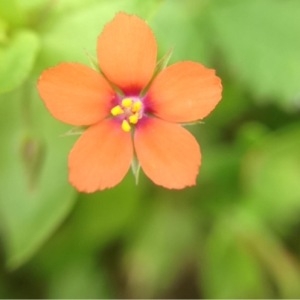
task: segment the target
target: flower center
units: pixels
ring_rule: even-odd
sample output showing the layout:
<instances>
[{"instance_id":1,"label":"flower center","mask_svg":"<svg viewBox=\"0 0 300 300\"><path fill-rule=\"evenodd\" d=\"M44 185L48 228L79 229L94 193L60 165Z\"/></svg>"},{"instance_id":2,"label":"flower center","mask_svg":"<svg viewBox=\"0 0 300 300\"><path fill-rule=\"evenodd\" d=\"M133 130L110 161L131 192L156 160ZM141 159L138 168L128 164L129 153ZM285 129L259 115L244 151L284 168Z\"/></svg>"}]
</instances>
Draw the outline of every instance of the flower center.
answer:
<instances>
[{"instance_id":1,"label":"flower center","mask_svg":"<svg viewBox=\"0 0 300 300\"><path fill-rule=\"evenodd\" d=\"M133 97L125 97L127 98L123 98L120 104L115 106L111 109L111 114L116 117L116 116L120 117L122 121L121 126L121 127L125 132L129 132L134 124L135 125L136 125L143 115L143 105L142 101L138 98L136 99Z\"/></svg>"}]
</instances>

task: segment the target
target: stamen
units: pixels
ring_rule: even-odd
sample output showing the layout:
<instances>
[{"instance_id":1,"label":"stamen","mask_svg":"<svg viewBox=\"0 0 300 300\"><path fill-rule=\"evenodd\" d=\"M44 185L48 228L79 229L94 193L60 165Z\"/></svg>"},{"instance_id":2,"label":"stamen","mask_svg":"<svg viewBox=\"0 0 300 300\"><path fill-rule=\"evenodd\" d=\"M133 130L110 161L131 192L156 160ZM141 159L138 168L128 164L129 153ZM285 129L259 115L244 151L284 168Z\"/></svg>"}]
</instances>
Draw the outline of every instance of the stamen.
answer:
<instances>
[{"instance_id":1,"label":"stamen","mask_svg":"<svg viewBox=\"0 0 300 300\"><path fill-rule=\"evenodd\" d=\"M137 101L132 104L132 108L131 109L133 113L138 112L141 110L142 106L142 102L141 101Z\"/></svg>"},{"instance_id":2,"label":"stamen","mask_svg":"<svg viewBox=\"0 0 300 300\"><path fill-rule=\"evenodd\" d=\"M111 109L111 113L113 116L117 116L123 114L124 112L125 111L121 108L122 107L118 105L116 106Z\"/></svg>"},{"instance_id":3,"label":"stamen","mask_svg":"<svg viewBox=\"0 0 300 300\"><path fill-rule=\"evenodd\" d=\"M111 113L113 116L117 116L121 117L122 123L121 121L121 126L122 130L126 132L130 132L133 126L137 124L142 117L143 111L142 113L143 106L143 102L138 99L129 97L125 97L127 98L122 99L120 104L115 106L111 109Z\"/></svg>"},{"instance_id":4,"label":"stamen","mask_svg":"<svg viewBox=\"0 0 300 300\"><path fill-rule=\"evenodd\" d=\"M131 130L131 127L128 121L127 120L123 120L121 125L121 129L122 127L123 131L128 132Z\"/></svg>"},{"instance_id":5,"label":"stamen","mask_svg":"<svg viewBox=\"0 0 300 300\"><path fill-rule=\"evenodd\" d=\"M124 98L121 103L122 106L126 108L130 108L132 107L133 101L131 98Z\"/></svg>"},{"instance_id":6,"label":"stamen","mask_svg":"<svg viewBox=\"0 0 300 300\"><path fill-rule=\"evenodd\" d=\"M137 124L139 119L139 118L138 114L134 114L130 116L129 117L128 119L131 124Z\"/></svg>"}]
</instances>

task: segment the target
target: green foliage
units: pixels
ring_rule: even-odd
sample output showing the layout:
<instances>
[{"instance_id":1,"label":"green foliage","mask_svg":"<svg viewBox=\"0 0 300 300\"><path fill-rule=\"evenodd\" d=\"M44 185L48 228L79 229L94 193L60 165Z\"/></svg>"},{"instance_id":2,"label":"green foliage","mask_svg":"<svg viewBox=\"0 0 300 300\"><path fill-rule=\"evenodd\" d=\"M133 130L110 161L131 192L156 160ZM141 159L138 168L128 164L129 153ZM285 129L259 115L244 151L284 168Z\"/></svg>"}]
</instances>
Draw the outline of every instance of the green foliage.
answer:
<instances>
[{"instance_id":1,"label":"green foliage","mask_svg":"<svg viewBox=\"0 0 300 300\"><path fill-rule=\"evenodd\" d=\"M300 2L296 0L185 0L100 0L13 0L0 0L0 239L0 298L300 298L300 265L299 222L300 210L300 132L299 113L300 51L299 28ZM54 119L45 108L37 93L36 82L42 70L61 62L79 62L89 65L96 56L96 40L104 25L119 11L134 13L146 19L155 33L159 47L159 68L163 68L165 61L195 60L215 69L224 84L223 99L211 115L202 122L187 128L198 138L202 151L202 163L197 186L181 191L170 191L157 187L147 179L141 169L138 186L132 173L116 188L90 195L79 194L68 184L67 156L78 135L64 134L73 129Z\"/></svg>"},{"instance_id":2,"label":"green foliage","mask_svg":"<svg viewBox=\"0 0 300 300\"><path fill-rule=\"evenodd\" d=\"M244 161L244 185L249 197L249 205L256 209L258 214L262 214L265 219L277 226L279 230L285 225L297 222L300 211L300 189L299 182L300 174L299 161L300 137L299 123L280 131L274 136L269 136L261 143L249 151ZM273 187L271 189L265 187Z\"/></svg>"},{"instance_id":3,"label":"green foliage","mask_svg":"<svg viewBox=\"0 0 300 300\"><path fill-rule=\"evenodd\" d=\"M134 1L125 0L103 1L97 1L93 0L85 1L61 1L57 7L54 7L53 15L44 22L40 28L43 46L41 55L41 59L45 65L50 66L62 61L72 61L88 63L88 55L96 56L96 44L97 38L101 31L105 23L112 19L117 11L135 12L143 16L139 11L144 12L144 17L147 17L147 13L143 10L143 5L134 5ZM153 1L151 7L159 2ZM146 1L146 6L149 6Z\"/></svg>"},{"instance_id":4,"label":"green foliage","mask_svg":"<svg viewBox=\"0 0 300 300\"><path fill-rule=\"evenodd\" d=\"M3 21L4 20L14 26L16 26L21 25L24 21L24 13L22 9L20 7L18 1L14 0L9 1L1 0L0 3L0 17Z\"/></svg>"},{"instance_id":5,"label":"green foliage","mask_svg":"<svg viewBox=\"0 0 300 300\"><path fill-rule=\"evenodd\" d=\"M192 0L182 1L177 0L173 1L167 0L169 1L162 1L160 8L154 16L150 20L151 27L152 27L159 42L159 50L162 55L171 49L173 49L172 58L173 63L179 60L193 60L200 61L203 63L208 64L211 50L208 43L206 42L205 17L205 13L207 6L207 1L196 1ZM168 20L168 26L166 26L166 20ZM178 33L185 31L182 35Z\"/></svg>"},{"instance_id":6,"label":"green foliage","mask_svg":"<svg viewBox=\"0 0 300 300\"><path fill-rule=\"evenodd\" d=\"M241 84L246 84L249 90L255 97L258 102L268 101L276 103L284 109L292 110L294 106L299 106L299 88L300 66L299 56L300 50L299 34L298 29L300 25L300 2L296 0L283 1L263 0L255 0L251 1L215 1L211 8L211 23L214 42L224 57L227 65L230 66L232 75L238 77Z\"/></svg>"},{"instance_id":7,"label":"green foliage","mask_svg":"<svg viewBox=\"0 0 300 300\"><path fill-rule=\"evenodd\" d=\"M184 205L168 199L152 199L155 202L151 206L149 212L134 238L132 243L126 252L124 262L127 271L131 289L135 290L137 298L146 296L150 298L159 296L162 293L166 292L177 278L180 271L184 269L185 263L189 261L189 254L193 254L197 236L196 232L194 219L192 211Z\"/></svg>"},{"instance_id":8,"label":"green foliage","mask_svg":"<svg viewBox=\"0 0 300 300\"><path fill-rule=\"evenodd\" d=\"M200 264L204 267L203 271L204 279L204 288L208 298L263 298L270 295L271 290L262 268L256 258L251 252L252 250L247 239L252 235L252 228L241 218L242 223L238 225L236 223L238 216L234 216L234 222L226 215L215 223L211 233L206 243L202 256L200 256Z\"/></svg>"}]
</instances>

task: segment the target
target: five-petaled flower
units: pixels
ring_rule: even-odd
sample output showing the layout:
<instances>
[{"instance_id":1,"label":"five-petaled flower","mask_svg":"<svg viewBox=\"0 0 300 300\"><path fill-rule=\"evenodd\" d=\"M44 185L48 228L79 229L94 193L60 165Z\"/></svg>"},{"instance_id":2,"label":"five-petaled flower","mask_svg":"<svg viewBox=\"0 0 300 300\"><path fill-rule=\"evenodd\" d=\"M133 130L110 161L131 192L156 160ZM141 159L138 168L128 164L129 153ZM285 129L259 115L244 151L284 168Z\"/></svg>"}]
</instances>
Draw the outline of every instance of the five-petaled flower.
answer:
<instances>
[{"instance_id":1,"label":"five-petaled flower","mask_svg":"<svg viewBox=\"0 0 300 300\"><path fill-rule=\"evenodd\" d=\"M187 61L176 63L164 69L153 78L155 72L157 56L157 44L152 31L144 21L136 16L119 12L112 21L107 24L98 39L97 49L98 61L101 72L77 63L64 63L44 71L39 80L38 87L40 95L51 114L60 121L77 126L88 126L76 143L69 156L69 180L79 191L92 192L115 186L124 178L134 158L136 158L145 174L156 184L168 188L179 189L195 184L201 161L200 149L196 140L181 124L201 120L210 113L221 99L222 85L214 70L208 69L198 63Z\"/></svg>"}]
</instances>

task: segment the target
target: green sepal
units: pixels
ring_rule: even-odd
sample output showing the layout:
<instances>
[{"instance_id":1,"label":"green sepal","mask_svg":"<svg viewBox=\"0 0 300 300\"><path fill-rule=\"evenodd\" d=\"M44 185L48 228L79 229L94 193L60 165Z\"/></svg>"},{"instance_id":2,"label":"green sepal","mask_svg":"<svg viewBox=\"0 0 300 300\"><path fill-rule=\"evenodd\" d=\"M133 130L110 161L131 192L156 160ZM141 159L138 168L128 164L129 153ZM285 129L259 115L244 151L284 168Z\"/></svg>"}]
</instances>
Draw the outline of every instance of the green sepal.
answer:
<instances>
[{"instance_id":1,"label":"green sepal","mask_svg":"<svg viewBox=\"0 0 300 300\"><path fill-rule=\"evenodd\" d=\"M86 50L85 49L85 53L89 61L90 67L99 72L100 70L99 65L97 59Z\"/></svg>"},{"instance_id":2,"label":"green sepal","mask_svg":"<svg viewBox=\"0 0 300 300\"><path fill-rule=\"evenodd\" d=\"M168 64L173 52L173 48L170 48L167 53L157 62L154 73L149 83L148 84L141 93L141 95L144 95L151 85L156 76L164 69L165 69Z\"/></svg>"},{"instance_id":3,"label":"green sepal","mask_svg":"<svg viewBox=\"0 0 300 300\"><path fill-rule=\"evenodd\" d=\"M140 168L140 164L136 157L137 156L134 156L131 163L131 169L135 178L135 182L137 186L138 185L139 179Z\"/></svg>"},{"instance_id":4,"label":"green sepal","mask_svg":"<svg viewBox=\"0 0 300 300\"><path fill-rule=\"evenodd\" d=\"M157 62L154 74L154 77L160 72L167 67L168 64L173 53L173 48L170 48L161 59Z\"/></svg>"},{"instance_id":5,"label":"green sepal","mask_svg":"<svg viewBox=\"0 0 300 300\"><path fill-rule=\"evenodd\" d=\"M191 126L199 124L204 124L204 121L202 120L196 120L198 121L183 123L180 124L183 126Z\"/></svg>"},{"instance_id":6,"label":"green sepal","mask_svg":"<svg viewBox=\"0 0 300 300\"><path fill-rule=\"evenodd\" d=\"M72 128L60 136L62 137L71 136L78 135L82 135L85 130L83 127L74 127Z\"/></svg>"}]
</instances>

